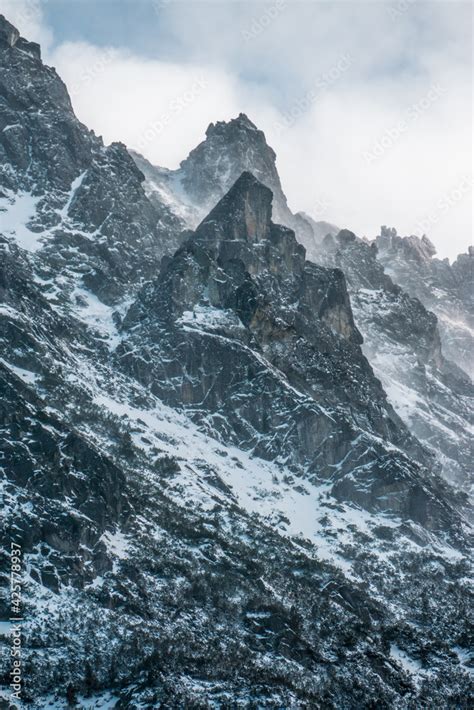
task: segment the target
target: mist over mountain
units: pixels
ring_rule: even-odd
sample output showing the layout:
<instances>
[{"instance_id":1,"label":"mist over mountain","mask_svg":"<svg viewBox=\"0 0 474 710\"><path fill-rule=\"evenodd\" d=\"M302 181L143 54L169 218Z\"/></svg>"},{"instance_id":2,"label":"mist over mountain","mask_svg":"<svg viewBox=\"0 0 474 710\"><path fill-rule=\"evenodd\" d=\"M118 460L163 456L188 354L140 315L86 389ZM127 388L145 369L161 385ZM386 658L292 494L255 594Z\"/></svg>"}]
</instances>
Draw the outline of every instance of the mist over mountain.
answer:
<instances>
[{"instance_id":1,"label":"mist over mountain","mask_svg":"<svg viewBox=\"0 0 474 710\"><path fill-rule=\"evenodd\" d=\"M66 87L54 69L41 62L41 50L0 15L0 230L2 489L1 699L10 704L12 631L9 558L12 542L22 550L21 697L17 707L215 708L469 708L472 700L472 639L468 622L471 536L469 494L471 453L472 383L466 371L471 340L470 253L451 264L435 260L428 239L401 238L386 228L371 242L307 214L290 212L266 135L245 115L209 125L205 138L174 171L156 166L121 143L106 144L75 117Z\"/></svg>"},{"instance_id":2,"label":"mist over mountain","mask_svg":"<svg viewBox=\"0 0 474 710\"><path fill-rule=\"evenodd\" d=\"M474 349L472 322L472 257L470 253L462 255L450 266L448 261L433 260L434 248L426 238L399 238L395 231L382 227L380 236L370 242L327 222L316 221L303 212L293 214L289 209L276 168L274 151L267 145L264 134L245 115L241 114L235 119L209 126L205 139L181 164L177 171L169 171L154 167L140 155L133 153L137 165L145 174L145 189L150 196L158 195L193 228L208 209L228 190L243 171L249 170L273 191L273 218L295 231L297 239L305 246L307 255L315 263L341 268L345 275L352 306L364 341L363 348L382 383L391 403L404 422L436 457L440 471L451 481L465 490L471 490L472 443L470 429L472 418L471 354Z\"/></svg>"}]
</instances>

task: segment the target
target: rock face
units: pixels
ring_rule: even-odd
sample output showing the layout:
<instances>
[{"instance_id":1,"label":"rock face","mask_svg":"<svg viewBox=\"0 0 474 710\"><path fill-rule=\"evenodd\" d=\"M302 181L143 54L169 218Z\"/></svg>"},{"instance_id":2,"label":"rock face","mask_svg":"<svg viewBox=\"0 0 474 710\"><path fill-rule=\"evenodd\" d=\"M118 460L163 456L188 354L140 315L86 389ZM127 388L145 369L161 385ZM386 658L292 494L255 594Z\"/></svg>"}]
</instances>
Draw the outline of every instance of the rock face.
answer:
<instances>
[{"instance_id":1,"label":"rock face","mask_svg":"<svg viewBox=\"0 0 474 710\"><path fill-rule=\"evenodd\" d=\"M317 253L326 234L336 235L340 228L326 221L316 221L309 215L303 212L293 213L289 208L276 166L276 153L267 143L264 132L258 129L246 115L241 113L237 118L210 124L206 132L206 137L181 163L179 169L173 171L153 165L141 155L132 151L133 158L145 177L145 189L151 201L156 198L166 203L174 213L182 218L190 229L194 229L205 216L228 191L243 172L249 171L273 192L273 221L294 230L299 242L304 245L311 260L318 261L313 256Z\"/></svg>"},{"instance_id":2,"label":"rock face","mask_svg":"<svg viewBox=\"0 0 474 710\"><path fill-rule=\"evenodd\" d=\"M180 210L186 214L189 228L195 228L199 222L227 192L243 172L248 171L273 192L273 218L275 222L287 226L297 232L299 241L308 247L315 238L310 221L301 214L294 215L288 207L287 200L282 188L276 165L276 155L272 148L267 144L264 133L255 126L245 114L241 113L238 117L227 122L221 121L208 126L205 140L192 150L186 159L182 161L178 170L170 171L154 167L140 155L133 153L138 166L145 173L147 180L147 189L149 193L166 194L171 204L176 205L184 203Z\"/></svg>"},{"instance_id":3,"label":"rock face","mask_svg":"<svg viewBox=\"0 0 474 710\"><path fill-rule=\"evenodd\" d=\"M472 246L466 254L460 254L451 265L447 259L442 260L435 258L436 250L426 236L421 239L415 236L401 237L397 235L396 230L382 227L380 236L377 237L378 257L388 274L411 295L419 299L426 308L434 312L438 318L443 348L446 356L466 371L472 378L473 372L472 355L474 348L474 312L473 261Z\"/></svg>"},{"instance_id":4,"label":"rock face","mask_svg":"<svg viewBox=\"0 0 474 710\"><path fill-rule=\"evenodd\" d=\"M324 238L328 235L335 236L339 233L340 229L335 225L326 221L316 221L308 214L300 211L295 215L299 222L300 225L302 220L310 225L312 234L312 238L307 247L308 257L317 262L317 257L313 259L313 252L317 253Z\"/></svg>"},{"instance_id":5,"label":"rock face","mask_svg":"<svg viewBox=\"0 0 474 710\"><path fill-rule=\"evenodd\" d=\"M2 103L0 122L0 210L3 234L8 238L13 235L18 243L29 251L43 253L43 279L52 264L69 272L69 290L84 283L108 303L119 301L132 281L139 282L155 271L164 253L177 247L184 223L156 200L151 204L142 188L144 178L122 144L116 143L104 148L103 142L76 119L65 86L53 68L45 66L34 46L17 36L3 17L0 23L5 40L0 44L0 96Z\"/></svg>"},{"instance_id":6,"label":"rock face","mask_svg":"<svg viewBox=\"0 0 474 710\"><path fill-rule=\"evenodd\" d=\"M410 435L386 401L386 397L360 349L361 337L354 324L342 271L318 267L304 259L304 250L291 231L270 221L272 193L249 173L244 173L173 257L165 262L157 284L147 285L124 319L125 335L117 352L118 362L169 405L187 409L196 421L229 442L266 459L284 462L311 476L311 480L335 480L334 493L355 501L369 510L380 510L391 504L427 524L437 516L427 512L427 497L417 512L409 463L401 455L377 442L377 438L404 449L422 463L431 464L430 458ZM379 461L384 460L391 474L384 474ZM285 437L275 438L275 431L287 429Z\"/></svg>"},{"instance_id":7,"label":"rock face","mask_svg":"<svg viewBox=\"0 0 474 710\"><path fill-rule=\"evenodd\" d=\"M18 30L2 16L0 28L0 46L3 48L8 48L14 46L17 42L20 36Z\"/></svg>"},{"instance_id":8,"label":"rock face","mask_svg":"<svg viewBox=\"0 0 474 710\"><path fill-rule=\"evenodd\" d=\"M293 229L299 242L305 246L307 258L316 263L342 269L346 275L349 294L353 302L356 322L365 342L364 350L388 394L390 402L404 421L437 457L439 468L448 479L465 490L471 490L470 461L473 449L467 432L472 415L472 387L448 359L467 368L467 360L472 349L469 308L470 288L469 257L461 256L452 267L433 259L434 246L426 239L401 240L393 230L386 230L373 246L328 222L317 222L305 213L291 214L276 169L274 152L267 144L264 136L244 114L233 120L209 126L205 139L182 163L178 172L155 168L138 155L133 156L146 176L146 190L151 195L166 196L171 208L181 215L188 225L195 227L202 212L201 205L213 206L238 175L237 170L249 170L274 193L272 219ZM413 256L393 259L390 255L397 245L404 244L405 253ZM433 272L444 272L444 291L439 277L434 287ZM438 317L439 329L434 314L428 311L431 307ZM397 263L398 273L389 278ZM379 298L383 307L377 308Z\"/></svg>"},{"instance_id":9,"label":"rock face","mask_svg":"<svg viewBox=\"0 0 474 710\"><path fill-rule=\"evenodd\" d=\"M355 319L364 339L363 350L381 381L391 403L415 436L434 452L445 477L467 491L471 490L472 443L469 433L469 423L473 415L473 387L465 373L453 363L445 359L436 316L425 308L419 300L410 296L387 275L378 257L378 245L358 238L347 230L343 230L334 238L329 236L324 239L321 257L323 263L341 268L346 276ZM427 243L419 245L426 255Z\"/></svg>"},{"instance_id":10,"label":"rock face","mask_svg":"<svg viewBox=\"0 0 474 710\"><path fill-rule=\"evenodd\" d=\"M463 518L464 498L435 474L432 456L396 415L362 351L357 299L352 306L347 288L366 268L349 258L346 271L309 262L291 230L272 221L272 191L245 171L192 233L181 234L188 213L178 214L168 194L151 189L121 143L107 147L75 119L62 81L40 61L40 51L0 17L0 135L3 193L0 217L0 421L2 490L0 634L0 704L10 704L11 640L8 635L11 541L22 548L22 703L36 710L48 707L154 707L371 708L470 707L468 609L468 527ZM384 291L398 293L404 344L424 361L442 364L434 318L392 284L368 249L367 262ZM337 238L352 249L361 247L354 236L345 232ZM24 165L24 145L31 149L31 165ZM405 320L407 298L413 319Z\"/></svg>"},{"instance_id":11,"label":"rock face","mask_svg":"<svg viewBox=\"0 0 474 710\"><path fill-rule=\"evenodd\" d=\"M240 166L252 167L255 176L263 182L268 183L281 205L286 204L275 164L276 155L272 149L267 145L263 131L259 130L248 118L245 114L241 113L237 118L227 122L222 121L210 124L206 132L206 139L193 150L185 160L181 162L182 182L184 189L199 203L205 202L204 209L210 210L213 206L236 180L242 171Z\"/></svg>"}]
</instances>

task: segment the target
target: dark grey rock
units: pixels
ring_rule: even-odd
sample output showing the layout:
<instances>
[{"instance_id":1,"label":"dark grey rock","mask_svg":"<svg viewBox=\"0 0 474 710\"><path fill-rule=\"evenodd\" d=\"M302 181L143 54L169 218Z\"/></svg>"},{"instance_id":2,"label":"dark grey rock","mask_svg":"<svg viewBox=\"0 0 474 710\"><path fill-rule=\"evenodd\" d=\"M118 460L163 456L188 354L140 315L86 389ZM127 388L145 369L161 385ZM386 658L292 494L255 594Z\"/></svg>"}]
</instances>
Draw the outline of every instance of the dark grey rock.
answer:
<instances>
[{"instance_id":1,"label":"dark grey rock","mask_svg":"<svg viewBox=\"0 0 474 710\"><path fill-rule=\"evenodd\" d=\"M382 227L380 236L377 237L378 257L388 274L411 295L419 299L426 308L434 312L438 318L444 354L472 377L472 364L474 317L473 260L470 251L459 255L451 265L447 259L441 260L435 257L436 249L426 236L419 238L415 236L401 237L397 235L396 230Z\"/></svg>"},{"instance_id":2,"label":"dark grey rock","mask_svg":"<svg viewBox=\"0 0 474 710\"><path fill-rule=\"evenodd\" d=\"M365 266L349 259L346 271L309 262L290 228L272 223L271 187L283 207L276 187L245 173L233 187L217 180L225 196L193 232L183 233L194 207L159 198L140 172L121 143L107 147L75 119L64 85L40 60L39 51L0 18L0 127L18 123L1 134L1 208L6 209L25 192L39 199L31 225L39 248L22 248L20 235L6 230L0 235L1 365L0 433L2 496L0 613L9 619L9 557L11 539L22 543L24 577L22 615L24 701L33 709L93 704L132 707L439 708L470 707L467 544L469 529L461 515L465 500L430 470L432 458L399 420L361 350L357 298L352 306L346 285L368 273L392 299L385 337L405 327L398 342L421 360L407 369L417 372L439 356L435 320L385 277L370 245ZM264 155L263 165L271 177L275 158L256 128L244 117L210 130L212 145L234 145L236 162L249 137ZM1 693L7 693L11 666L9 637L0 635ZM330 235L332 256L361 246L349 232L341 241ZM445 398L462 385L455 370L448 371ZM160 172L169 189L176 175ZM200 180L197 162L188 171ZM33 158L29 173L27 145Z\"/></svg>"}]
</instances>

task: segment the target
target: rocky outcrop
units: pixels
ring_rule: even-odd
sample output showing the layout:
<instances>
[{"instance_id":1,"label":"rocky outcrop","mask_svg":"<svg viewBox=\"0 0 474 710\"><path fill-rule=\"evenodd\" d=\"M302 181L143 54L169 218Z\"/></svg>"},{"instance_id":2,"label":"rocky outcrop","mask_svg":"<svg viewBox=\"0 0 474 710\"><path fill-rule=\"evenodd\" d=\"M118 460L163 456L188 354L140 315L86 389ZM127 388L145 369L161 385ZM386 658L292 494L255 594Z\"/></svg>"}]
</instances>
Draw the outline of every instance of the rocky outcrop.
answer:
<instances>
[{"instance_id":1,"label":"rocky outcrop","mask_svg":"<svg viewBox=\"0 0 474 710\"><path fill-rule=\"evenodd\" d=\"M276 156L273 150L266 142L264 133L255 126L245 114L241 113L238 117L227 122L221 120L215 124L211 123L206 131L206 139L196 147L180 165L181 182L186 192L196 204L202 205L203 211L208 212L230 188L244 170L250 170L258 180L271 189L274 196L274 218L276 222L285 224L290 214L275 163Z\"/></svg>"},{"instance_id":2,"label":"rocky outcrop","mask_svg":"<svg viewBox=\"0 0 474 710\"><path fill-rule=\"evenodd\" d=\"M305 248L307 258L315 263L341 268L347 279L348 291L354 307L356 321L365 341L364 350L388 392L390 401L410 428L415 420L415 432L435 453L444 474L463 488L470 487L469 463L471 447L465 433L471 410L471 387L455 366L459 364L467 370L472 347L470 329L473 325L461 300L468 304L470 283L469 256L457 261L448 275L446 265L433 259L434 248L427 238L401 240L393 230L383 230L384 237L371 244L358 238L348 230L339 230L335 225L315 221L304 213L290 214L276 170L274 154L259 131L243 115L232 121L211 127L206 138L175 173L168 173L161 185L179 185L180 195L188 195L189 204L213 204L238 168L249 169L274 192L273 220L292 228ZM408 287L409 277L393 273L388 248L389 244L405 244L402 258L394 261L406 263L409 274L419 273L412 287ZM426 264L440 272L436 288L427 270ZM330 317L343 328L344 315L335 309ZM148 163L147 187L158 177ZM450 283L451 295L440 289L440 282ZM453 301L454 279L457 283L457 306ZM200 197L191 197L194 181ZM384 306L378 310L375 304L379 297ZM234 172L224 169L229 164ZM445 357L454 361L448 365ZM453 275L458 267L459 276Z\"/></svg>"},{"instance_id":3,"label":"rocky outcrop","mask_svg":"<svg viewBox=\"0 0 474 710\"><path fill-rule=\"evenodd\" d=\"M192 150L186 159L182 161L178 170L170 171L154 167L140 155L133 153L138 166L143 170L147 178L146 185L149 194L166 194L171 203L183 213L190 228L195 228L199 222L229 190L243 172L248 171L273 192L273 222L287 226L296 232L299 241L306 247L310 247L315 237L310 221L301 215L294 215L288 207L287 199L283 191L276 165L276 154L266 141L264 133L255 126L245 114L241 113L237 118L210 124L206 132L206 139Z\"/></svg>"},{"instance_id":4,"label":"rocky outcrop","mask_svg":"<svg viewBox=\"0 0 474 710\"><path fill-rule=\"evenodd\" d=\"M149 201L143 189L144 178L122 144L116 143L104 148L102 140L78 121L74 114L66 87L54 69L43 64L40 53L24 47L30 44L15 34L4 17L0 23L5 40L0 45L0 98L2 105L0 120L0 212L3 216L1 229L6 238L15 237L27 251L41 251L43 280L52 270L66 272L68 276L57 284L59 290L73 291L73 284L84 284L107 303L119 302L134 281L139 283L156 271L162 256L179 245L184 223L158 200Z\"/></svg>"},{"instance_id":5,"label":"rocky outcrop","mask_svg":"<svg viewBox=\"0 0 474 710\"><path fill-rule=\"evenodd\" d=\"M296 213L295 217L298 221L300 225L304 223L310 227L310 232L308 232L307 226L304 230L301 226L297 233L298 234L302 233L304 241L308 259L316 262L320 262L319 254L323 240L327 235L334 237L339 233L340 229L335 225L326 221L316 221L311 216L301 211Z\"/></svg>"},{"instance_id":6,"label":"rocky outcrop","mask_svg":"<svg viewBox=\"0 0 474 710\"><path fill-rule=\"evenodd\" d=\"M378 257L388 274L411 295L419 299L426 308L434 312L438 318L443 349L447 357L453 361L472 377L472 354L474 346L473 334L474 328L473 263L471 251L459 255L451 265L448 259L435 259L436 249L426 236L420 238L415 236L405 237L398 236L396 230L382 227L380 236L377 237Z\"/></svg>"},{"instance_id":7,"label":"rocky outcrop","mask_svg":"<svg viewBox=\"0 0 474 710\"><path fill-rule=\"evenodd\" d=\"M2 15L0 15L0 46L8 48L14 46L17 42L20 36L20 34L16 28Z\"/></svg>"},{"instance_id":8,"label":"rocky outcrop","mask_svg":"<svg viewBox=\"0 0 474 710\"><path fill-rule=\"evenodd\" d=\"M94 154L100 151L101 142L78 121L74 115L66 87L54 69L43 64L38 54L22 50L21 39L0 44L0 96L2 100L2 111L0 127L0 162L2 166L2 189L29 190L34 189L34 195L41 196L48 190L47 200L60 199L61 192L68 192L73 180L90 165ZM3 17L0 24L4 32L9 32L8 24Z\"/></svg>"},{"instance_id":9,"label":"rocky outcrop","mask_svg":"<svg viewBox=\"0 0 474 710\"><path fill-rule=\"evenodd\" d=\"M357 238L352 232L343 229L336 237L326 236L319 254L322 262L342 269L346 277L355 319L364 339L363 350L381 381L391 403L413 433L435 454L445 477L467 491L471 490L470 462L472 455L472 443L468 434L473 405L473 388L466 375L444 356L444 343L438 329L438 320L434 314L426 309L420 300L411 296L390 278L380 260L376 243ZM412 257L423 261L432 251L428 241L418 243Z\"/></svg>"},{"instance_id":10,"label":"rocky outcrop","mask_svg":"<svg viewBox=\"0 0 474 710\"><path fill-rule=\"evenodd\" d=\"M81 588L103 572L112 569L112 562L100 540L105 531L125 522L129 508L124 474L111 459L95 449L82 435L69 428L58 418L48 413L45 402L38 398L22 380L21 375L15 375L7 368L0 366L0 416L2 424L2 462L8 474L4 490L6 508L3 521L2 546L8 550L12 537L26 552L41 548L49 550L46 557L39 556L32 572L33 579L41 585L56 592L63 586L72 585ZM13 500L17 506L24 507L26 514L18 517L18 511L10 507Z\"/></svg>"},{"instance_id":11,"label":"rocky outcrop","mask_svg":"<svg viewBox=\"0 0 474 710\"><path fill-rule=\"evenodd\" d=\"M304 259L304 250L290 230L270 222L271 192L250 174L245 172L172 259L165 261L158 282L145 288L124 319L124 337L117 351L117 362L172 407L183 407L201 425L230 442L268 460L283 461L311 474L312 480L337 480L333 491L371 509L394 504L397 511L407 515L409 509L421 521L434 523L437 513L424 514L413 502L412 482L418 475L400 452L387 452L378 440L386 439L429 466L430 458L415 442L388 404L382 390L360 348L361 337L355 327L342 271L319 267ZM286 427L285 438L275 437L274 432ZM392 462L379 467L381 458Z\"/></svg>"}]
</instances>

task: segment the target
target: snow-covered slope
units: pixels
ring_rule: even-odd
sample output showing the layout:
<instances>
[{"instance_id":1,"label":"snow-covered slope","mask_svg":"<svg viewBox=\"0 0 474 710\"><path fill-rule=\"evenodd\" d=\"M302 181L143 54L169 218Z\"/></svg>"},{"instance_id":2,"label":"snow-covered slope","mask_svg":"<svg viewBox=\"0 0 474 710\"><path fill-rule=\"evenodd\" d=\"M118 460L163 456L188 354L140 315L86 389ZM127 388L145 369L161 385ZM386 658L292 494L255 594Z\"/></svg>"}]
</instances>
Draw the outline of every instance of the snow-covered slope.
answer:
<instances>
[{"instance_id":1,"label":"snow-covered slope","mask_svg":"<svg viewBox=\"0 0 474 710\"><path fill-rule=\"evenodd\" d=\"M470 688L469 633L469 526L464 518L465 499L436 475L431 456L399 419L363 354L343 272L309 263L291 230L271 223L272 193L252 175L244 173L194 232L182 234L188 215L178 213L169 194L153 194L123 145L106 146L75 119L65 88L55 72L41 63L39 48L25 40L0 16L0 128L18 124L18 140L10 128L0 133L2 225L0 229L2 522L2 580L0 648L2 702L8 703L11 641L8 557L12 540L22 547L22 702L33 709L79 707L139 708L468 707Z\"/></svg>"},{"instance_id":2,"label":"snow-covered slope","mask_svg":"<svg viewBox=\"0 0 474 710\"><path fill-rule=\"evenodd\" d=\"M60 316L42 295L20 253L14 252L1 282L7 282L9 304L2 383L6 524L25 548L24 627L25 698L33 699L33 708L63 707L76 696L85 707L140 705L192 706L205 700L216 705L257 703L264 707L325 703L329 707L402 699L445 706L468 692L466 656L469 646L464 624L468 569L463 548L463 525L452 507L457 504L448 489L433 489L434 479L394 449L390 455L407 463L401 474L427 491L413 491L416 509L402 506L404 485L388 486L384 507L371 512L352 500L353 487L337 487L338 476L321 482L278 460L261 457L208 433L186 413L167 405L120 366L121 347L113 354L87 323ZM196 317L184 310L179 327L220 332L228 323L225 312L195 308ZM306 399L257 350L254 356L296 401ZM425 494L435 497L428 507L430 519L419 521L419 506ZM367 483L367 463L352 473ZM1 650L8 668L9 646L7 636ZM372 445L381 452L388 444L372 438ZM375 484L382 473L372 469Z\"/></svg>"}]
</instances>

